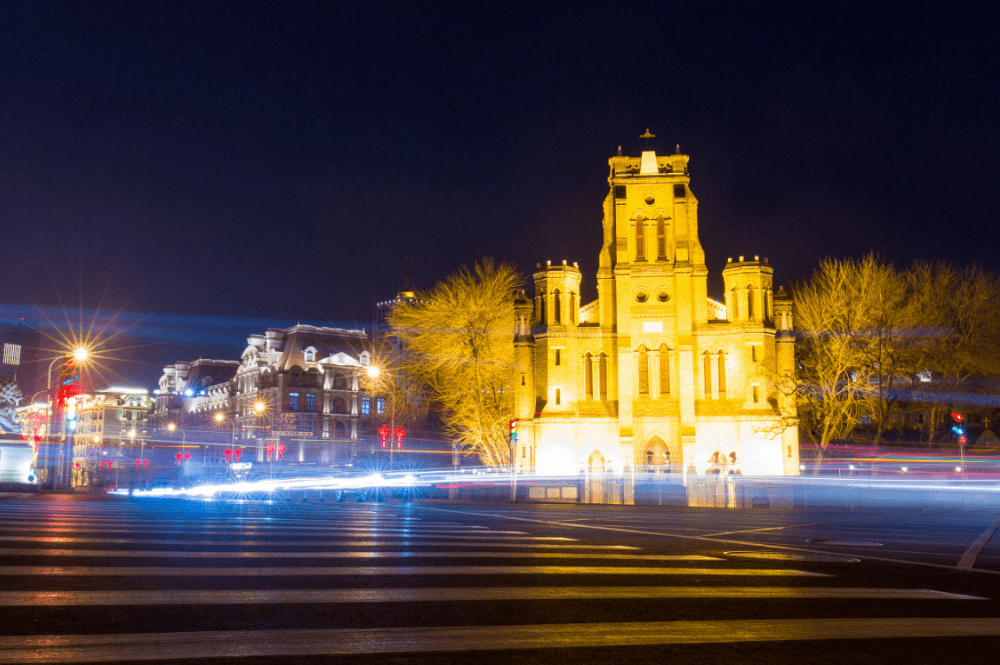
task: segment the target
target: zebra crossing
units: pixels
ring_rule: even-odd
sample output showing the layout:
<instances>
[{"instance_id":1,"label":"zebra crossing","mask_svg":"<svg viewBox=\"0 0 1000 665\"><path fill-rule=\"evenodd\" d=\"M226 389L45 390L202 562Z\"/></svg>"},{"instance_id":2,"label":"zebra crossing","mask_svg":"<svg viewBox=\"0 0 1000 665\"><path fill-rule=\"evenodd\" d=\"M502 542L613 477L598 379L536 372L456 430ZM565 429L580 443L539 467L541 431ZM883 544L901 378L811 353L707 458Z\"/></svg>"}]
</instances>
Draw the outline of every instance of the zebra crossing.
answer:
<instances>
[{"instance_id":1,"label":"zebra crossing","mask_svg":"<svg viewBox=\"0 0 1000 665\"><path fill-rule=\"evenodd\" d=\"M650 646L846 639L1000 636L1000 623L996 618L968 616L966 607L985 601L982 597L924 589L841 585L837 572L801 563L735 560L719 552L673 552L474 523L399 504L203 504L195 502L112 501L90 502L49 497L0 503L0 662L117 662L204 658L283 657L330 655L355 656L452 654L455 660L472 659L485 652L631 648ZM941 603L959 613L925 616L927 602ZM711 618L690 618L693 607ZM909 607L914 617L897 614Z\"/></svg>"}]
</instances>

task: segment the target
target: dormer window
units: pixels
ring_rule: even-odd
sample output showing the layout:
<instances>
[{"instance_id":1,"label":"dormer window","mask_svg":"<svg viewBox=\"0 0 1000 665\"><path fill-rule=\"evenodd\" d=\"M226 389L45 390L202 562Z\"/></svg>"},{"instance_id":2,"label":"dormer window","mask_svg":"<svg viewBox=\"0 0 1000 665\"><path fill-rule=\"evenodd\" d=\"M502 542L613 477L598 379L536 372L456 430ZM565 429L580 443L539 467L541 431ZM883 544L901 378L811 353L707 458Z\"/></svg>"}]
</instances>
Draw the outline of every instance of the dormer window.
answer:
<instances>
[{"instance_id":1,"label":"dormer window","mask_svg":"<svg viewBox=\"0 0 1000 665\"><path fill-rule=\"evenodd\" d=\"M309 363L315 362L316 354L316 349L313 347L308 347L304 352L304 361Z\"/></svg>"}]
</instances>

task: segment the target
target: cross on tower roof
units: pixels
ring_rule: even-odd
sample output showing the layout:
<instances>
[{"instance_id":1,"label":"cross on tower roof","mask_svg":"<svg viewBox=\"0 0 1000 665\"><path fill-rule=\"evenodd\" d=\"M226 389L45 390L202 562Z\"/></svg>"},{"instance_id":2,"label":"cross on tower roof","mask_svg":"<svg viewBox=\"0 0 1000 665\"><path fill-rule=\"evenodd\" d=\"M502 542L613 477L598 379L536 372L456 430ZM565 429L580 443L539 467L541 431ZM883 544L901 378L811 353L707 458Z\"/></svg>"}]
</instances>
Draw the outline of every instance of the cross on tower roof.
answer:
<instances>
[{"instance_id":1,"label":"cross on tower roof","mask_svg":"<svg viewBox=\"0 0 1000 665\"><path fill-rule=\"evenodd\" d=\"M648 149L648 143L650 138L655 138L655 134L650 133L649 128L646 128L645 133L641 135L640 134L640 138L646 139L646 146Z\"/></svg>"}]
</instances>

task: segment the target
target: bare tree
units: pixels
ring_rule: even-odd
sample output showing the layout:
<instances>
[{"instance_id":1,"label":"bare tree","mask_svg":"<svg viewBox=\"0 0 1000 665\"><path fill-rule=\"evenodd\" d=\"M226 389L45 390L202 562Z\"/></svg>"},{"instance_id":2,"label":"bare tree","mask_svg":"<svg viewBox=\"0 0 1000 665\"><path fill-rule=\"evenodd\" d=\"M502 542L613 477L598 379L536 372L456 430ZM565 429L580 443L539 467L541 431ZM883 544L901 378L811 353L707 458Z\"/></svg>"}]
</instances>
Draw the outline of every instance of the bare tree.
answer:
<instances>
[{"instance_id":1,"label":"bare tree","mask_svg":"<svg viewBox=\"0 0 1000 665\"><path fill-rule=\"evenodd\" d=\"M422 382L442 408L442 421L446 436L457 442L465 453L478 455L483 464L497 466L509 463L508 423L513 413L514 326L513 293L523 280L513 266L486 259L470 268L464 267L419 297L417 303L397 307L390 318L393 334L401 340L406 352L401 361L408 375Z\"/></svg>"},{"instance_id":2,"label":"bare tree","mask_svg":"<svg viewBox=\"0 0 1000 665\"><path fill-rule=\"evenodd\" d=\"M847 438L859 423L865 410L863 404L869 394L864 371L867 360L856 342L859 330L865 325L864 305L857 300L856 272L852 263L828 259L821 262L810 281L792 288L793 316L796 333L796 376L786 377L781 389L785 394L795 394L801 426L806 435L820 446L820 459L832 440Z\"/></svg>"}]
</instances>

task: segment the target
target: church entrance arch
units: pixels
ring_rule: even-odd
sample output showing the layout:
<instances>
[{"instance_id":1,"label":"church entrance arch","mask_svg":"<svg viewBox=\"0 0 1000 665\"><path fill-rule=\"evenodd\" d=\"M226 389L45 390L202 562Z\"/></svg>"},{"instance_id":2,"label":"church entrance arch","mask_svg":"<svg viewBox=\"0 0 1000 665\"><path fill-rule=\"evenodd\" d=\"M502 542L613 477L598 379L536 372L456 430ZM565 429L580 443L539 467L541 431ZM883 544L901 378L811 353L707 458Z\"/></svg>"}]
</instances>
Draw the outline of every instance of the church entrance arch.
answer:
<instances>
[{"instance_id":1,"label":"church entrance arch","mask_svg":"<svg viewBox=\"0 0 1000 665\"><path fill-rule=\"evenodd\" d=\"M658 436L653 436L645 445L640 463L644 465L644 469L647 473L660 474L666 474L671 472L671 460L669 446Z\"/></svg>"},{"instance_id":2,"label":"church entrance arch","mask_svg":"<svg viewBox=\"0 0 1000 665\"><path fill-rule=\"evenodd\" d=\"M588 459L588 468L586 488L586 501L589 503L605 503L607 490L607 476L605 468L605 459L601 451L595 450Z\"/></svg>"}]
</instances>

